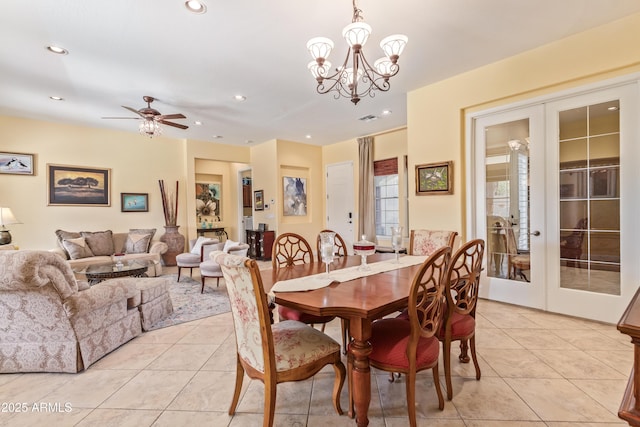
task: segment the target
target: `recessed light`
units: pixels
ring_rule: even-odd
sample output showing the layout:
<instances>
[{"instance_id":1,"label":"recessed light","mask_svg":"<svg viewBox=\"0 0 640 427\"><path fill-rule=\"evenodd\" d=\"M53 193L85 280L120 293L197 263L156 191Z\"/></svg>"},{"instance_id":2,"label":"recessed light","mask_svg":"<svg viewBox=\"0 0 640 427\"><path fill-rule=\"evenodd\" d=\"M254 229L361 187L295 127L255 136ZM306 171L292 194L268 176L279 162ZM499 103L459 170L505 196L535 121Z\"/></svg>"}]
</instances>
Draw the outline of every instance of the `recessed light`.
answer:
<instances>
[{"instance_id":1,"label":"recessed light","mask_svg":"<svg viewBox=\"0 0 640 427\"><path fill-rule=\"evenodd\" d=\"M234 98L236 101L241 102L246 100L246 97L242 95L235 95Z\"/></svg>"},{"instance_id":2,"label":"recessed light","mask_svg":"<svg viewBox=\"0 0 640 427\"><path fill-rule=\"evenodd\" d=\"M50 96L49 98L52 100L59 101L63 101L64 99L64 98L57 96Z\"/></svg>"},{"instance_id":3,"label":"recessed light","mask_svg":"<svg viewBox=\"0 0 640 427\"><path fill-rule=\"evenodd\" d=\"M246 140L246 144L251 144L255 141L252 140Z\"/></svg>"},{"instance_id":4,"label":"recessed light","mask_svg":"<svg viewBox=\"0 0 640 427\"><path fill-rule=\"evenodd\" d=\"M308 135L305 136L306 139L312 139L312 136L308 134Z\"/></svg>"},{"instance_id":5,"label":"recessed light","mask_svg":"<svg viewBox=\"0 0 640 427\"><path fill-rule=\"evenodd\" d=\"M215 139L221 139L224 137L220 135L213 135L212 138Z\"/></svg>"},{"instance_id":6,"label":"recessed light","mask_svg":"<svg viewBox=\"0 0 640 427\"><path fill-rule=\"evenodd\" d=\"M69 53L67 49L58 46L52 45L48 45L50 46L46 46L46 48L49 52L62 55L66 55Z\"/></svg>"},{"instance_id":7,"label":"recessed light","mask_svg":"<svg viewBox=\"0 0 640 427\"><path fill-rule=\"evenodd\" d=\"M392 111L387 109L382 111L382 115L386 116L392 114Z\"/></svg>"},{"instance_id":8,"label":"recessed light","mask_svg":"<svg viewBox=\"0 0 640 427\"><path fill-rule=\"evenodd\" d=\"M200 121L194 121L194 124L198 126L202 125L202 122Z\"/></svg>"},{"instance_id":9,"label":"recessed light","mask_svg":"<svg viewBox=\"0 0 640 427\"><path fill-rule=\"evenodd\" d=\"M185 2L185 7L190 11L194 13L201 14L205 13L206 11L206 5L203 3L199 1L195 0L189 0Z\"/></svg>"}]
</instances>

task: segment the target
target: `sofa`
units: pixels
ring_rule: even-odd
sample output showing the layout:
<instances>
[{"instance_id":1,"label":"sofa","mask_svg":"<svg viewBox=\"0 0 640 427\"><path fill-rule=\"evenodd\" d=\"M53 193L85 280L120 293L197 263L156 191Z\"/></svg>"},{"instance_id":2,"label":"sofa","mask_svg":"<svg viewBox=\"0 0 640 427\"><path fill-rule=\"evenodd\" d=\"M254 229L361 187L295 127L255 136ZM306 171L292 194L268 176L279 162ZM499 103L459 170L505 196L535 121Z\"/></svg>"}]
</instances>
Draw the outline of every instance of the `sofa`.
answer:
<instances>
[{"instance_id":1,"label":"sofa","mask_svg":"<svg viewBox=\"0 0 640 427\"><path fill-rule=\"evenodd\" d=\"M76 280L68 263L61 257L49 251L0 251L0 373L33 372L64 372L75 373L83 370L102 357L133 338L141 334L140 291L132 279L110 279L90 287L87 283ZM142 281L160 279L137 279Z\"/></svg>"},{"instance_id":2,"label":"sofa","mask_svg":"<svg viewBox=\"0 0 640 427\"><path fill-rule=\"evenodd\" d=\"M151 277L161 276L162 272L161 255L168 250L167 244L158 240L153 240L156 229L130 229L128 233L123 232L115 233L110 230L91 232L86 231L72 232L61 230L56 230L58 247L49 250L57 254L67 261L78 278L84 278L80 272L83 268L92 264L107 263L111 262L113 254L124 254L122 261L137 260L144 260L149 261L149 267L146 274Z\"/></svg>"}]
</instances>

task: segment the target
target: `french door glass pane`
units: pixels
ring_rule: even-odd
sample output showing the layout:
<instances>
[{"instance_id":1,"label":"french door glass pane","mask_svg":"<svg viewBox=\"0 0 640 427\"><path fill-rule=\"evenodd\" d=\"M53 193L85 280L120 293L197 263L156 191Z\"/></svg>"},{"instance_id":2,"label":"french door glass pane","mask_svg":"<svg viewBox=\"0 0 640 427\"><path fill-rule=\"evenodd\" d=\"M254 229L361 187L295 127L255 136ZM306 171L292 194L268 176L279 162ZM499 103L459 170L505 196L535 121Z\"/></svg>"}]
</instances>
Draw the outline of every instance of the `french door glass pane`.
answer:
<instances>
[{"instance_id":1,"label":"french door glass pane","mask_svg":"<svg viewBox=\"0 0 640 427\"><path fill-rule=\"evenodd\" d=\"M560 248L560 286L565 288L620 295L620 137L619 100L607 102L559 112L559 140Z\"/></svg>"}]
</instances>

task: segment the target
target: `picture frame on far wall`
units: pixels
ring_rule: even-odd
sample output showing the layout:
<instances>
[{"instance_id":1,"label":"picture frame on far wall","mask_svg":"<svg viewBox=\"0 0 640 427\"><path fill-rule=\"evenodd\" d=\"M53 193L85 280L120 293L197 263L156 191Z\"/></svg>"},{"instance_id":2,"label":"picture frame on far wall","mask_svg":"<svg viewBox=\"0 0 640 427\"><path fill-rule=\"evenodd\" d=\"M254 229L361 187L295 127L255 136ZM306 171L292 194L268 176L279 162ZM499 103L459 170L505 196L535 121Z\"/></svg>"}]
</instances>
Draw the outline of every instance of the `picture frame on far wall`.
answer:
<instances>
[{"instance_id":1,"label":"picture frame on far wall","mask_svg":"<svg viewBox=\"0 0 640 427\"><path fill-rule=\"evenodd\" d=\"M254 210L257 211L263 211L264 209L264 199L263 190L258 190L254 191Z\"/></svg>"},{"instance_id":2,"label":"picture frame on far wall","mask_svg":"<svg viewBox=\"0 0 640 427\"><path fill-rule=\"evenodd\" d=\"M453 161L434 163L416 165L415 175L416 181L416 195L424 195L453 194Z\"/></svg>"},{"instance_id":3,"label":"picture frame on far wall","mask_svg":"<svg viewBox=\"0 0 640 427\"><path fill-rule=\"evenodd\" d=\"M3 174L31 175L35 174L35 154L5 152L0 152L0 173Z\"/></svg>"},{"instance_id":4,"label":"picture frame on far wall","mask_svg":"<svg viewBox=\"0 0 640 427\"><path fill-rule=\"evenodd\" d=\"M283 216L307 216L307 182L306 178L296 177L283 177Z\"/></svg>"},{"instance_id":5,"label":"picture frame on far wall","mask_svg":"<svg viewBox=\"0 0 640 427\"><path fill-rule=\"evenodd\" d=\"M110 206L111 202L110 195L110 191L111 169L47 164L47 173L48 205L53 206L57 205L64 206Z\"/></svg>"},{"instance_id":6,"label":"picture frame on far wall","mask_svg":"<svg viewBox=\"0 0 640 427\"><path fill-rule=\"evenodd\" d=\"M121 212L148 212L148 193L121 193Z\"/></svg>"}]
</instances>

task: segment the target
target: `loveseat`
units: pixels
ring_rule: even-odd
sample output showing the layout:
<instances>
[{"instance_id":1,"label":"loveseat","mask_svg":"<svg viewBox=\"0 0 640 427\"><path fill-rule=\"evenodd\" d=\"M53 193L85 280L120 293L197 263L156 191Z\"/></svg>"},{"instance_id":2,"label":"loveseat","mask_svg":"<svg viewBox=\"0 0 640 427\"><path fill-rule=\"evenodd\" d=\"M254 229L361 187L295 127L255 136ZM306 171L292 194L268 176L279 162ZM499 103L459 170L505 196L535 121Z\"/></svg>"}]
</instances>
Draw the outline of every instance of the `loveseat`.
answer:
<instances>
[{"instance_id":1,"label":"loveseat","mask_svg":"<svg viewBox=\"0 0 640 427\"><path fill-rule=\"evenodd\" d=\"M72 232L61 230L56 230L58 247L50 250L60 256L68 262L77 277L82 278L82 274L76 273L88 265L111 262L114 254L124 254L123 262L136 259L149 261L149 266L146 274L151 277L160 276L162 272L161 255L168 250L167 244L158 240L153 240L156 229L130 229L128 233L115 233L110 230L94 232Z\"/></svg>"},{"instance_id":2,"label":"loveseat","mask_svg":"<svg viewBox=\"0 0 640 427\"><path fill-rule=\"evenodd\" d=\"M140 291L131 279L111 279L90 287L87 283L77 281L68 263L59 256L48 251L21 251L0 251L0 373L29 372L79 372L121 345L141 334ZM138 279L155 281L161 279Z\"/></svg>"}]
</instances>

